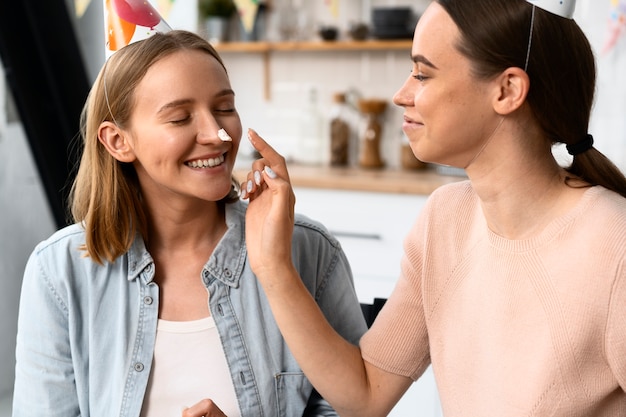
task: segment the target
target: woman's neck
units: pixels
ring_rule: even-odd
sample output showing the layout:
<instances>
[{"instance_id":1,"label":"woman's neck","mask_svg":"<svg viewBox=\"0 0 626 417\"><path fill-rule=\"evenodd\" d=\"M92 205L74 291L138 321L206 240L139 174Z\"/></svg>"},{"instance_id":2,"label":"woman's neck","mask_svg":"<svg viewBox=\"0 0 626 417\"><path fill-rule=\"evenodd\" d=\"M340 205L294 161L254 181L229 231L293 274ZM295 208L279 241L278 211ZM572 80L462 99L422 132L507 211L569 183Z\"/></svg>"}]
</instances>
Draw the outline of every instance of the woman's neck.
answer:
<instances>
[{"instance_id":1,"label":"woman's neck","mask_svg":"<svg viewBox=\"0 0 626 417\"><path fill-rule=\"evenodd\" d=\"M519 155L515 158L502 158L492 160L489 166L478 167L467 171L473 187L480 199L484 214L491 231L508 239L524 239L537 235L552 221L568 211L584 193L584 189L572 187L566 184L566 171L560 167L548 149L537 147L534 152L530 149L517 149L513 154Z\"/></svg>"},{"instance_id":2,"label":"woman's neck","mask_svg":"<svg viewBox=\"0 0 626 417\"><path fill-rule=\"evenodd\" d=\"M206 247L214 248L227 229L225 218L224 204L214 202L202 205L191 210L182 211L164 207L156 212L152 212L149 218L149 229L148 246L151 251L166 251L175 252L179 250L196 250Z\"/></svg>"}]
</instances>

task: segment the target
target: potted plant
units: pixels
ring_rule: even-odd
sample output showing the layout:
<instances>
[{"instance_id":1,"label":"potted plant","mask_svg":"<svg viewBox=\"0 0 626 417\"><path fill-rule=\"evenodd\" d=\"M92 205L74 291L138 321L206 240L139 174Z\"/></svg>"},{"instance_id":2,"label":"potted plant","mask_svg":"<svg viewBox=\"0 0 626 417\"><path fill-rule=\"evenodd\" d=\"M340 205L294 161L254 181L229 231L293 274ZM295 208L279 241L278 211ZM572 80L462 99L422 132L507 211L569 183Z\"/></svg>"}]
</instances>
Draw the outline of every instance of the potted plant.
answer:
<instances>
[{"instance_id":1,"label":"potted plant","mask_svg":"<svg viewBox=\"0 0 626 417\"><path fill-rule=\"evenodd\" d=\"M230 19L237 10L234 0L198 0L199 16L204 22L207 40L212 43L219 43L227 40Z\"/></svg>"}]
</instances>

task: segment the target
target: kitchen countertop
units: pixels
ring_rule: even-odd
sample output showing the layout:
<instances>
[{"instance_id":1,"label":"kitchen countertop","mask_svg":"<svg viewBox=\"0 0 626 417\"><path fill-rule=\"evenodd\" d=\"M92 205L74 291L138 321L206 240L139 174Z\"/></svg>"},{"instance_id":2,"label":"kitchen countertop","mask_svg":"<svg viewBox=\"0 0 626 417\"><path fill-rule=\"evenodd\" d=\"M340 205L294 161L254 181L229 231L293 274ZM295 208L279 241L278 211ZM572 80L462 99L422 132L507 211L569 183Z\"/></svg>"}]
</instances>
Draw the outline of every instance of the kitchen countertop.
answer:
<instances>
[{"instance_id":1,"label":"kitchen countertop","mask_svg":"<svg viewBox=\"0 0 626 417\"><path fill-rule=\"evenodd\" d=\"M374 192L427 195L440 186L449 183L465 180L467 177L456 175L443 175L433 167L419 170L409 170L385 168L381 169L368 169L349 167L339 167L304 165L290 163L288 166L290 178L293 186L297 187ZM240 165L234 170L233 175L242 183L249 170Z\"/></svg>"}]
</instances>

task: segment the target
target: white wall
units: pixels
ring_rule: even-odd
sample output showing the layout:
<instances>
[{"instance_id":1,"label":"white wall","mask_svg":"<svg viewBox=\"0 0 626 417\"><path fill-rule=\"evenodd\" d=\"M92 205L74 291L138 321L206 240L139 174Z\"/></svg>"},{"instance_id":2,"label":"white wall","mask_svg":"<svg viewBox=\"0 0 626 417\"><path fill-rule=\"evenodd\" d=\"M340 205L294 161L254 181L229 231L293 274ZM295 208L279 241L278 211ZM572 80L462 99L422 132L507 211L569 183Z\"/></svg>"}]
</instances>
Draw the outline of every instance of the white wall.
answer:
<instances>
[{"instance_id":1,"label":"white wall","mask_svg":"<svg viewBox=\"0 0 626 417\"><path fill-rule=\"evenodd\" d=\"M615 20L610 17L617 7L617 2L590 0L578 0L575 18L587 35L597 58L598 76L596 101L589 131L593 136L598 149L613 160L622 170L626 170L626 76L626 24L621 23L621 35L613 47L606 51L604 47L610 35L610 24Z\"/></svg>"}]
</instances>

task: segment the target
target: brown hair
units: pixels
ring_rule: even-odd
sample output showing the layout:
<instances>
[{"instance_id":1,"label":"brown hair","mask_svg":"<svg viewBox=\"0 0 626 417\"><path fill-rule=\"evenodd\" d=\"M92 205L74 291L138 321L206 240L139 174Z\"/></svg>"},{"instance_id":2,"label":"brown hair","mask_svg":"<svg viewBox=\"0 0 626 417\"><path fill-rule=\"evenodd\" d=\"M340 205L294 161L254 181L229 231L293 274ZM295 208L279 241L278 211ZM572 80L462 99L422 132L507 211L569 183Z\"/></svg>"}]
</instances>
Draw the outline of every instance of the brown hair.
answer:
<instances>
[{"instance_id":1,"label":"brown hair","mask_svg":"<svg viewBox=\"0 0 626 417\"><path fill-rule=\"evenodd\" d=\"M86 232L86 241L82 250L96 262L101 263L105 260L112 262L119 256L128 251L137 233L147 240L147 218L141 199L141 194L136 173L132 165L120 162L113 158L98 139L98 128L103 121L111 121L124 128L129 121L134 105L134 91L150 67L164 57L181 50L199 50L211 55L223 66L223 62L216 51L206 40L191 32L175 30L164 34L158 33L146 39L129 45L119 50L105 63L92 87L81 115L81 132L84 146L78 171L69 196L73 221L83 224ZM231 192L220 202L225 203L237 200L237 182L233 178Z\"/></svg>"},{"instance_id":2,"label":"brown hair","mask_svg":"<svg viewBox=\"0 0 626 417\"><path fill-rule=\"evenodd\" d=\"M459 29L462 36L456 48L472 62L474 75L484 79L490 78L511 67L525 68L531 83L527 101L540 127L551 142L572 145L585 140L593 106L596 76L595 58L587 38L574 20L561 17L536 7L532 32L532 41L527 61L533 6L525 0L436 0L451 17ZM594 147L575 156L567 171L593 185L601 185L626 197L626 179L621 171L604 155Z\"/></svg>"}]
</instances>

